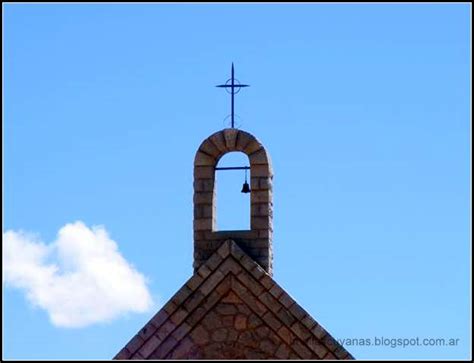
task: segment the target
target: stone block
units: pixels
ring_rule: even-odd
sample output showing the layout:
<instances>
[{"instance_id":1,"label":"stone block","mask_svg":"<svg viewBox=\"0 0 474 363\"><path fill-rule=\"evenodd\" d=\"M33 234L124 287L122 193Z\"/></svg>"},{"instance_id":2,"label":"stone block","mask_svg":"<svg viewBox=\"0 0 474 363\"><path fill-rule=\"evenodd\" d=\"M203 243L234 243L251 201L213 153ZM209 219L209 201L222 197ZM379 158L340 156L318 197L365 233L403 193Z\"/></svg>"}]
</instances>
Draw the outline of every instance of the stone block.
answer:
<instances>
[{"instance_id":1,"label":"stone block","mask_svg":"<svg viewBox=\"0 0 474 363\"><path fill-rule=\"evenodd\" d=\"M294 299L290 296L289 297L288 293L284 292L280 297L279 300L280 302L284 307L288 309L289 307L295 303Z\"/></svg>"},{"instance_id":2,"label":"stone block","mask_svg":"<svg viewBox=\"0 0 474 363\"><path fill-rule=\"evenodd\" d=\"M198 290L193 293L187 301L186 301L184 306L187 311L191 311L197 307L202 301L204 298L204 296L201 291Z\"/></svg>"},{"instance_id":3,"label":"stone block","mask_svg":"<svg viewBox=\"0 0 474 363\"><path fill-rule=\"evenodd\" d=\"M255 295L257 296L261 294L263 290L259 283L256 282L249 274L245 273L240 273L237 277L243 284L245 286Z\"/></svg>"},{"instance_id":4,"label":"stone block","mask_svg":"<svg viewBox=\"0 0 474 363\"><path fill-rule=\"evenodd\" d=\"M155 336L153 336L141 347L140 352L140 353L144 358L148 358L151 354L158 346L161 342L161 340Z\"/></svg>"},{"instance_id":5,"label":"stone block","mask_svg":"<svg viewBox=\"0 0 474 363\"><path fill-rule=\"evenodd\" d=\"M219 328L213 332L211 336L211 340L215 342L222 342L226 340L229 332L229 329L227 328Z\"/></svg>"},{"instance_id":6,"label":"stone block","mask_svg":"<svg viewBox=\"0 0 474 363\"><path fill-rule=\"evenodd\" d=\"M206 236L207 239L216 239L224 241L227 240L245 240L257 238L258 234L256 231L250 230L231 230L229 231L215 231Z\"/></svg>"},{"instance_id":7,"label":"stone block","mask_svg":"<svg viewBox=\"0 0 474 363\"><path fill-rule=\"evenodd\" d=\"M207 193L211 192L211 194L214 190L214 179L208 178L210 179L196 179L193 184L195 193L199 193L202 192Z\"/></svg>"},{"instance_id":8,"label":"stone block","mask_svg":"<svg viewBox=\"0 0 474 363\"><path fill-rule=\"evenodd\" d=\"M275 284L271 277L267 275L265 275L260 281L264 287L268 290L270 290L273 286Z\"/></svg>"},{"instance_id":9,"label":"stone block","mask_svg":"<svg viewBox=\"0 0 474 363\"><path fill-rule=\"evenodd\" d=\"M198 307L190 314L186 320L186 324L187 322L190 326L194 326L198 321L202 319L202 318L206 313L206 309L205 309L202 307Z\"/></svg>"},{"instance_id":10,"label":"stone block","mask_svg":"<svg viewBox=\"0 0 474 363\"><path fill-rule=\"evenodd\" d=\"M260 239L264 239L268 241L269 240L271 241L273 238L273 231L269 229L260 229L262 230L258 230L258 238Z\"/></svg>"},{"instance_id":11,"label":"stone block","mask_svg":"<svg viewBox=\"0 0 474 363\"><path fill-rule=\"evenodd\" d=\"M223 133L222 131L219 131L210 136L209 138L216 147L220 152L221 156L224 153L228 151L226 145Z\"/></svg>"},{"instance_id":12,"label":"stone block","mask_svg":"<svg viewBox=\"0 0 474 363\"><path fill-rule=\"evenodd\" d=\"M286 308L282 307L278 312L277 314L281 321L286 325L290 327L296 320L293 316Z\"/></svg>"},{"instance_id":13,"label":"stone block","mask_svg":"<svg viewBox=\"0 0 474 363\"><path fill-rule=\"evenodd\" d=\"M213 272L213 273L203 284L201 288L201 292L205 295L206 295L211 291L212 291L215 286L221 281L224 276L223 275L220 271L217 270Z\"/></svg>"},{"instance_id":14,"label":"stone block","mask_svg":"<svg viewBox=\"0 0 474 363\"><path fill-rule=\"evenodd\" d=\"M295 339L292 345L292 346L299 355L304 359L311 359L313 355L312 353L300 340L296 339Z\"/></svg>"},{"instance_id":15,"label":"stone block","mask_svg":"<svg viewBox=\"0 0 474 363\"><path fill-rule=\"evenodd\" d=\"M182 303L189 297L192 292L192 291L188 286L184 285L183 287L179 289L177 293L172 297L172 301L177 305L179 306Z\"/></svg>"},{"instance_id":16,"label":"stone block","mask_svg":"<svg viewBox=\"0 0 474 363\"><path fill-rule=\"evenodd\" d=\"M238 134L238 130L236 129L228 128L223 131L224 135L224 138L227 150L231 151L235 151L237 134Z\"/></svg>"},{"instance_id":17,"label":"stone block","mask_svg":"<svg viewBox=\"0 0 474 363\"><path fill-rule=\"evenodd\" d=\"M274 316L274 314L269 311L266 311L268 312L264 314L262 318L274 331L278 331L278 330L282 325L280 321Z\"/></svg>"},{"instance_id":18,"label":"stone block","mask_svg":"<svg viewBox=\"0 0 474 363\"><path fill-rule=\"evenodd\" d=\"M257 191L252 191L251 194L251 204L258 203L267 203L272 202L272 192L269 190L259 190Z\"/></svg>"},{"instance_id":19,"label":"stone block","mask_svg":"<svg viewBox=\"0 0 474 363\"><path fill-rule=\"evenodd\" d=\"M213 228L213 219L211 218L202 218L198 219L194 219L193 223L194 229L195 231L206 230L212 230Z\"/></svg>"},{"instance_id":20,"label":"stone block","mask_svg":"<svg viewBox=\"0 0 474 363\"><path fill-rule=\"evenodd\" d=\"M248 155L252 155L250 154L254 153L263 147L261 143L255 139L253 139L247 144L244 150L244 152Z\"/></svg>"},{"instance_id":21,"label":"stone block","mask_svg":"<svg viewBox=\"0 0 474 363\"><path fill-rule=\"evenodd\" d=\"M251 165L251 177L271 177L272 175L271 169L270 169L268 165L262 164L254 164L256 165Z\"/></svg>"},{"instance_id":22,"label":"stone block","mask_svg":"<svg viewBox=\"0 0 474 363\"><path fill-rule=\"evenodd\" d=\"M257 239L251 242L253 252L255 252L257 256L262 257L267 256L269 255L268 251L269 245L269 241L266 239Z\"/></svg>"},{"instance_id":23,"label":"stone block","mask_svg":"<svg viewBox=\"0 0 474 363\"><path fill-rule=\"evenodd\" d=\"M215 177L215 167L213 166L198 166L194 167L194 178L197 179L214 179Z\"/></svg>"},{"instance_id":24,"label":"stone block","mask_svg":"<svg viewBox=\"0 0 474 363\"><path fill-rule=\"evenodd\" d=\"M252 275L258 280L260 280L263 276L267 274L263 268L261 266L257 265L252 269Z\"/></svg>"},{"instance_id":25,"label":"stone block","mask_svg":"<svg viewBox=\"0 0 474 363\"><path fill-rule=\"evenodd\" d=\"M308 314L308 315L304 317L301 321L301 322L306 328L310 330L317 324L315 320Z\"/></svg>"},{"instance_id":26,"label":"stone block","mask_svg":"<svg viewBox=\"0 0 474 363\"><path fill-rule=\"evenodd\" d=\"M249 256L243 255L244 256L240 259L240 263L243 265L246 270L250 271L254 268L255 264L255 261L251 258ZM252 241L251 243L252 245L255 244L256 241ZM257 246L255 247L259 247L261 246Z\"/></svg>"},{"instance_id":27,"label":"stone block","mask_svg":"<svg viewBox=\"0 0 474 363\"><path fill-rule=\"evenodd\" d=\"M251 141L255 139L252 135L244 131L240 130L238 133L236 141L235 150L238 151L244 151L246 147Z\"/></svg>"},{"instance_id":28,"label":"stone block","mask_svg":"<svg viewBox=\"0 0 474 363\"><path fill-rule=\"evenodd\" d=\"M216 308L216 312L220 315L235 315L238 311L235 305L235 304L224 303L220 303Z\"/></svg>"},{"instance_id":29,"label":"stone block","mask_svg":"<svg viewBox=\"0 0 474 363\"><path fill-rule=\"evenodd\" d=\"M266 308L268 308L275 313L279 310L281 306L280 305L268 292L264 292L259 295L258 299L268 307Z\"/></svg>"},{"instance_id":30,"label":"stone block","mask_svg":"<svg viewBox=\"0 0 474 363\"><path fill-rule=\"evenodd\" d=\"M251 177L250 184L252 192L253 191L267 190L271 190L272 188L272 179L269 177Z\"/></svg>"},{"instance_id":31,"label":"stone block","mask_svg":"<svg viewBox=\"0 0 474 363\"><path fill-rule=\"evenodd\" d=\"M192 291L196 290L201 283L202 283L203 279L200 275L196 274L195 274L187 281L186 286L188 286Z\"/></svg>"},{"instance_id":32,"label":"stone block","mask_svg":"<svg viewBox=\"0 0 474 363\"><path fill-rule=\"evenodd\" d=\"M333 351L339 346L337 342L333 337L328 334L326 334L322 339L322 341L325 345L330 351Z\"/></svg>"},{"instance_id":33,"label":"stone block","mask_svg":"<svg viewBox=\"0 0 474 363\"><path fill-rule=\"evenodd\" d=\"M345 359L347 357L348 353L342 346L339 346L333 350L332 353L339 359Z\"/></svg>"},{"instance_id":34,"label":"stone block","mask_svg":"<svg viewBox=\"0 0 474 363\"><path fill-rule=\"evenodd\" d=\"M217 159L221 154L221 152L214 144L210 139L206 139L201 145L199 149L201 151L213 157L217 160Z\"/></svg>"},{"instance_id":35,"label":"stone block","mask_svg":"<svg viewBox=\"0 0 474 363\"><path fill-rule=\"evenodd\" d=\"M297 321L291 327L292 331L301 339L304 341L305 341L309 338L311 334L310 333L302 324Z\"/></svg>"},{"instance_id":36,"label":"stone block","mask_svg":"<svg viewBox=\"0 0 474 363\"><path fill-rule=\"evenodd\" d=\"M201 252L205 253L204 254L200 256L196 256L196 258L205 259L209 258L211 254L215 252L219 245L219 241L200 240L196 240L194 244L195 251Z\"/></svg>"},{"instance_id":37,"label":"stone block","mask_svg":"<svg viewBox=\"0 0 474 363\"><path fill-rule=\"evenodd\" d=\"M275 353L275 358L280 359L288 359L290 351L289 347L285 344L280 344L280 345Z\"/></svg>"},{"instance_id":38,"label":"stone block","mask_svg":"<svg viewBox=\"0 0 474 363\"><path fill-rule=\"evenodd\" d=\"M180 341L191 329L191 327L185 322L184 322L180 325L173 331L172 336L178 341Z\"/></svg>"},{"instance_id":39,"label":"stone block","mask_svg":"<svg viewBox=\"0 0 474 363\"><path fill-rule=\"evenodd\" d=\"M176 328L176 324L171 321L172 320L168 320L156 331L155 336L161 340L161 341L165 340L168 335Z\"/></svg>"},{"instance_id":40,"label":"stone block","mask_svg":"<svg viewBox=\"0 0 474 363\"><path fill-rule=\"evenodd\" d=\"M270 294L274 296L274 297L278 299L283 293L284 292L282 288L276 284L269 290Z\"/></svg>"},{"instance_id":41,"label":"stone block","mask_svg":"<svg viewBox=\"0 0 474 363\"><path fill-rule=\"evenodd\" d=\"M336 360L336 357L329 351L324 357L323 359L326 360Z\"/></svg>"},{"instance_id":42,"label":"stone block","mask_svg":"<svg viewBox=\"0 0 474 363\"><path fill-rule=\"evenodd\" d=\"M222 262L222 258L219 254L215 253L207 260L206 265L212 270L213 270Z\"/></svg>"},{"instance_id":43,"label":"stone block","mask_svg":"<svg viewBox=\"0 0 474 363\"><path fill-rule=\"evenodd\" d=\"M195 167L200 166L215 166L217 161L216 160L216 159L209 155L203 152L199 151L196 154L194 162L194 165Z\"/></svg>"},{"instance_id":44,"label":"stone block","mask_svg":"<svg viewBox=\"0 0 474 363\"><path fill-rule=\"evenodd\" d=\"M139 331L138 335L145 341L149 339L154 333L156 331L156 327L150 322L149 322Z\"/></svg>"},{"instance_id":45,"label":"stone block","mask_svg":"<svg viewBox=\"0 0 474 363\"><path fill-rule=\"evenodd\" d=\"M198 325L191 333L191 337L194 343L198 345L203 345L208 343L209 341L209 334L202 326Z\"/></svg>"},{"instance_id":46,"label":"stone block","mask_svg":"<svg viewBox=\"0 0 474 363\"><path fill-rule=\"evenodd\" d=\"M272 190L273 188L273 177L260 177L259 180L259 189L266 190Z\"/></svg>"},{"instance_id":47,"label":"stone block","mask_svg":"<svg viewBox=\"0 0 474 363\"><path fill-rule=\"evenodd\" d=\"M270 216L252 216L251 221L251 225L252 229L259 230L264 229L268 229L272 228L272 221Z\"/></svg>"},{"instance_id":48,"label":"stone block","mask_svg":"<svg viewBox=\"0 0 474 363\"><path fill-rule=\"evenodd\" d=\"M277 348L277 347L272 341L268 339L265 339L261 341L259 345L260 350L261 350L266 353L270 356L272 356Z\"/></svg>"},{"instance_id":49,"label":"stone block","mask_svg":"<svg viewBox=\"0 0 474 363\"><path fill-rule=\"evenodd\" d=\"M198 269L197 272L201 277L205 279L210 274L211 270L205 265L201 265Z\"/></svg>"},{"instance_id":50,"label":"stone block","mask_svg":"<svg viewBox=\"0 0 474 363\"><path fill-rule=\"evenodd\" d=\"M199 241L204 241L205 239L204 231L193 231L194 240L195 242L194 247L196 250L196 242Z\"/></svg>"},{"instance_id":51,"label":"stone block","mask_svg":"<svg viewBox=\"0 0 474 363\"><path fill-rule=\"evenodd\" d=\"M273 216L273 212L272 207L270 203L255 203L251 205L251 216L254 217L271 217ZM267 228L268 224L266 226L261 229L266 228Z\"/></svg>"},{"instance_id":52,"label":"stone block","mask_svg":"<svg viewBox=\"0 0 474 363\"><path fill-rule=\"evenodd\" d=\"M185 318L188 314L188 313L185 309L181 308L178 308L172 315L170 318L171 322L176 326L178 326Z\"/></svg>"},{"instance_id":53,"label":"stone block","mask_svg":"<svg viewBox=\"0 0 474 363\"><path fill-rule=\"evenodd\" d=\"M252 313L251 314L248 318L248 327L249 329L253 329L261 325L262 323L261 319L256 315L256 314Z\"/></svg>"},{"instance_id":54,"label":"stone block","mask_svg":"<svg viewBox=\"0 0 474 363\"><path fill-rule=\"evenodd\" d=\"M164 309L161 309L150 321L155 327L159 327L168 319L169 315Z\"/></svg>"},{"instance_id":55,"label":"stone block","mask_svg":"<svg viewBox=\"0 0 474 363\"><path fill-rule=\"evenodd\" d=\"M294 303L290 308L291 313L299 320L301 320L307 315L308 315L306 311L298 304Z\"/></svg>"},{"instance_id":56,"label":"stone block","mask_svg":"<svg viewBox=\"0 0 474 363\"><path fill-rule=\"evenodd\" d=\"M255 152L249 155L250 164L252 165L263 164L268 164L268 157L265 149L263 147Z\"/></svg>"},{"instance_id":57,"label":"stone block","mask_svg":"<svg viewBox=\"0 0 474 363\"><path fill-rule=\"evenodd\" d=\"M163 307L162 309L167 312L169 316L170 315L176 310L177 306L172 300L169 300Z\"/></svg>"},{"instance_id":58,"label":"stone block","mask_svg":"<svg viewBox=\"0 0 474 363\"><path fill-rule=\"evenodd\" d=\"M281 326L278 330L278 334L280 337L286 344L291 345L293 341L294 337L293 333L287 328L285 326Z\"/></svg>"},{"instance_id":59,"label":"stone block","mask_svg":"<svg viewBox=\"0 0 474 363\"><path fill-rule=\"evenodd\" d=\"M233 327L234 323L234 316L232 315L228 316L224 316L221 318L223 327L229 328Z\"/></svg>"},{"instance_id":60,"label":"stone block","mask_svg":"<svg viewBox=\"0 0 474 363\"><path fill-rule=\"evenodd\" d=\"M128 359L137 360L143 360L146 358L139 352L141 351L139 351L134 354L133 354L131 358Z\"/></svg>"},{"instance_id":61,"label":"stone block","mask_svg":"<svg viewBox=\"0 0 474 363\"><path fill-rule=\"evenodd\" d=\"M211 190L210 192L196 192L194 193L193 202L195 204L205 204L212 205L214 202L215 192L214 194Z\"/></svg>"},{"instance_id":62,"label":"stone block","mask_svg":"<svg viewBox=\"0 0 474 363\"><path fill-rule=\"evenodd\" d=\"M247 329L247 317L244 315L240 315L240 314L235 317L234 326L236 330L242 331Z\"/></svg>"},{"instance_id":63,"label":"stone block","mask_svg":"<svg viewBox=\"0 0 474 363\"><path fill-rule=\"evenodd\" d=\"M114 358L114 360L125 360L129 359L130 355L130 353L127 348L124 347Z\"/></svg>"},{"instance_id":64,"label":"stone block","mask_svg":"<svg viewBox=\"0 0 474 363\"><path fill-rule=\"evenodd\" d=\"M176 339L171 336L169 336L164 342L157 347L150 357L152 359L163 359L171 350L176 344L177 343Z\"/></svg>"},{"instance_id":65,"label":"stone block","mask_svg":"<svg viewBox=\"0 0 474 363\"><path fill-rule=\"evenodd\" d=\"M193 254L194 256L194 260L197 261L206 261L210 255L210 252L203 248L200 248L196 246L202 245L206 246L208 242L206 241L197 241L200 243L196 243L195 249Z\"/></svg>"},{"instance_id":66,"label":"stone block","mask_svg":"<svg viewBox=\"0 0 474 363\"><path fill-rule=\"evenodd\" d=\"M265 247L256 247L254 248L249 248L247 251L249 255L250 256L256 261L258 262L266 259L269 255L268 249ZM261 242L260 240L259 245ZM266 245L268 244L263 244Z\"/></svg>"},{"instance_id":67,"label":"stone block","mask_svg":"<svg viewBox=\"0 0 474 363\"><path fill-rule=\"evenodd\" d=\"M221 272L225 274L227 274L230 270L233 274L237 274L241 269L241 268L233 259L229 258L224 261L220 267Z\"/></svg>"},{"instance_id":68,"label":"stone block","mask_svg":"<svg viewBox=\"0 0 474 363\"><path fill-rule=\"evenodd\" d=\"M186 337L179 342L177 346L175 346L172 352L165 358L168 359L175 359L173 360L183 359L187 358L187 355L192 347L193 347L193 343L191 339L192 338Z\"/></svg>"},{"instance_id":69,"label":"stone block","mask_svg":"<svg viewBox=\"0 0 474 363\"><path fill-rule=\"evenodd\" d=\"M129 351L133 353L135 352L144 344L145 340L139 335L135 335L126 346L126 347Z\"/></svg>"},{"instance_id":70,"label":"stone block","mask_svg":"<svg viewBox=\"0 0 474 363\"><path fill-rule=\"evenodd\" d=\"M319 339L322 339L327 333L325 329L321 326L318 324L316 324L312 329L311 331L314 336Z\"/></svg>"},{"instance_id":71,"label":"stone block","mask_svg":"<svg viewBox=\"0 0 474 363\"><path fill-rule=\"evenodd\" d=\"M242 304L242 301L240 300L237 306L240 313L241 313L246 316L248 316L253 313L252 312L249 307L245 304Z\"/></svg>"},{"instance_id":72,"label":"stone block","mask_svg":"<svg viewBox=\"0 0 474 363\"><path fill-rule=\"evenodd\" d=\"M310 337L306 342L306 343L311 350L317 355L319 359L321 359L327 354L328 350L318 339L314 337Z\"/></svg>"},{"instance_id":73,"label":"stone block","mask_svg":"<svg viewBox=\"0 0 474 363\"><path fill-rule=\"evenodd\" d=\"M197 219L213 218L214 216L213 211L214 213L214 209L211 205L203 204L195 204L194 207L194 218Z\"/></svg>"},{"instance_id":74,"label":"stone block","mask_svg":"<svg viewBox=\"0 0 474 363\"><path fill-rule=\"evenodd\" d=\"M222 243L220 247L218 248L217 253L223 258L227 257L230 253L230 245L228 241L224 241L226 242Z\"/></svg>"},{"instance_id":75,"label":"stone block","mask_svg":"<svg viewBox=\"0 0 474 363\"><path fill-rule=\"evenodd\" d=\"M240 304L241 302L240 298L232 291L228 291L230 292L220 301L223 303L227 303ZM246 305L241 305L244 306Z\"/></svg>"}]
</instances>

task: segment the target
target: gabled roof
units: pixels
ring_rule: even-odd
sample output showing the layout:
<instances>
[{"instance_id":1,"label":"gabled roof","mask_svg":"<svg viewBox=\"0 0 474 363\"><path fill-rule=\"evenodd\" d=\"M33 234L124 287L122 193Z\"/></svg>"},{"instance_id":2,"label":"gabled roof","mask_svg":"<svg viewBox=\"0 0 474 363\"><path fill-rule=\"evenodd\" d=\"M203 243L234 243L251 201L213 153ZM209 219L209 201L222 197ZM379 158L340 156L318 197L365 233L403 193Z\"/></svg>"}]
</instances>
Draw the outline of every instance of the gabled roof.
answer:
<instances>
[{"instance_id":1,"label":"gabled roof","mask_svg":"<svg viewBox=\"0 0 474 363\"><path fill-rule=\"evenodd\" d=\"M226 307L230 301L240 309L247 311L262 331L266 329L265 334L270 335L273 340L270 356L275 358L314 359L354 359L352 355L348 352L320 325L275 282L271 277L232 240L227 240L197 271L164 306L130 341L113 359L157 359L190 358L211 358L193 353L193 347L198 340L206 339L207 334L201 326L212 323L212 314ZM246 334L235 336L233 345L248 343L236 341ZM219 339L223 341L219 347L232 337L225 335ZM257 354L250 358L258 358Z\"/></svg>"}]
</instances>

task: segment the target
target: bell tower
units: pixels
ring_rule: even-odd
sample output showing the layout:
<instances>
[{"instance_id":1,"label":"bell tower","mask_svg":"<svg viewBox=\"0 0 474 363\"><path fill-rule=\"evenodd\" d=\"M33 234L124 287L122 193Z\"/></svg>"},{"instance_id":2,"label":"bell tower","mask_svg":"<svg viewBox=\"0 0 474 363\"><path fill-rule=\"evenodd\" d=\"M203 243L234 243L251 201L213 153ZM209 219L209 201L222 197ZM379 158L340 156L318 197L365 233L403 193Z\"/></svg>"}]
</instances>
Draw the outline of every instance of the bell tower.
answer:
<instances>
[{"instance_id":1,"label":"bell tower","mask_svg":"<svg viewBox=\"0 0 474 363\"><path fill-rule=\"evenodd\" d=\"M298 304L272 277L272 206L272 166L266 149L252 134L234 127L234 95L243 85L234 79L234 70L232 65L232 75L226 84L218 86L231 91L231 127L214 133L201 142L194 159L194 273L155 315L130 340L115 357L115 359L159 360L168 359L215 359L219 360L232 359L286 359L353 359L352 355ZM216 220L216 171L243 169L250 174L250 186L245 182L242 193L250 193L250 230L218 231ZM225 153L236 152L246 153L250 166L217 167L219 161Z\"/></svg>"},{"instance_id":2,"label":"bell tower","mask_svg":"<svg viewBox=\"0 0 474 363\"><path fill-rule=\"evenodd\" d=\"M233 128L227 128L213 134L204 140L199 147L194 160L194 252L194 268L195 272L228 238L234 241L269 274L272 274L272 235L273 231L272 218L272 182L273 174L269 155L264 147L254 136L247 132ZM248 156L250 164L250 199L251 207L250 230L222 231L216 231L216 201L215 176L219 159L225 154L234 151L239 151L244 153Z\"/></svg>"}]
</instances>

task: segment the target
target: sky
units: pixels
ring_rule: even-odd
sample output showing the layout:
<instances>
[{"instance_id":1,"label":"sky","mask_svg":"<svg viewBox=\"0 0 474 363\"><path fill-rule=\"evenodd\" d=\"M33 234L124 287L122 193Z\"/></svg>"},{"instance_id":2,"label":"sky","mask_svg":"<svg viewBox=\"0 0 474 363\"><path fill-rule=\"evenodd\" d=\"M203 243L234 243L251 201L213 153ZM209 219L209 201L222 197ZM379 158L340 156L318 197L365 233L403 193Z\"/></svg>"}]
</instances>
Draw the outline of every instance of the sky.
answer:
<instances>
[{"instance_id":1,"label":"sky","mask_svg":"<svg viewBox=\"0 0 474 363\"><path fill-rule=\"evenodd\" d=\"M193 159L198 146L210 134L229 126L230 100L226 92L214 86L228 80L232 61L239 81L251 85L236 96L236 126L257 136L271 155L274 172L274 279L358 359L468 359L471 355L471 113L470 4L3 4L3 359L111 359L192 274ZM218 172L218 229L247 229L249 224L249 196L239 193L245 176L241 171ZM243 154L225 154L218 166L242 165L249 162Z\"/></svg>"}]
</instances>

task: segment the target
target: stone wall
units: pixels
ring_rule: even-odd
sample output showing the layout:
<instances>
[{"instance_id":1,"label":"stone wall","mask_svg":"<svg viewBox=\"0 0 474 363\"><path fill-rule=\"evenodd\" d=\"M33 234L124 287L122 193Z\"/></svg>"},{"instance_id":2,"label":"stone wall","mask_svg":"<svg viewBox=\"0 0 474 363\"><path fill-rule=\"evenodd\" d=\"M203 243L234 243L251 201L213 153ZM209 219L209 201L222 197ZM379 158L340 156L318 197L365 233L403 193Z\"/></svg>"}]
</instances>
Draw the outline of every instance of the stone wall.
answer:
<instances>
[{"instance_id":1,"label":"stone wall","mask_svg":"<svg viewBox=\"0 0 474 363\"><path fill-rule=\"evenodd\" d=\"M301 359L286 342L285 342L266 325L258 315L251 311L247 305L231 290L204 318L196 328L168 354L167 358L172 359L268 359L275 358L286 359Z\"/></svg>"}]
</instances>

